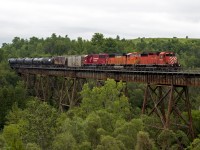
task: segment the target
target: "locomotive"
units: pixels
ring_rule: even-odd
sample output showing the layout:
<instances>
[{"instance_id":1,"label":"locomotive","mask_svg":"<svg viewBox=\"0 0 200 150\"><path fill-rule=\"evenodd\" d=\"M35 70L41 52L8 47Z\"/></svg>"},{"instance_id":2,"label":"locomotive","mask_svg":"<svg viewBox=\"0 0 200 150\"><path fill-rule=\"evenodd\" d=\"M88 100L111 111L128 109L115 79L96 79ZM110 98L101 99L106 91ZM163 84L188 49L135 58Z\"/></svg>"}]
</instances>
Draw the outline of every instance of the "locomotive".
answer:
<instances>
[{"instance_id":1,"label":"locomotive","mask_svg":"<svg viewBox=\"0 0 200 150\"><path fill-rule=\"evenodd\" d=\"M119 69L122 68L143 69L158 68L156 69L163 68L176 68L180 67L178 60L174 52L142 52L144 53L136 52L131 52L133 53L121 54L109 54L105 53L95 54L82 55L64 56L56 56L49 58L11 58L8 60L10 65L12 68L19 67L53 67L57 68L58 67L62 68L73 67L86 67L84 68L91 67L95 68L94 67L98 68L103 67Z\"/></svg>"}]
</instances>

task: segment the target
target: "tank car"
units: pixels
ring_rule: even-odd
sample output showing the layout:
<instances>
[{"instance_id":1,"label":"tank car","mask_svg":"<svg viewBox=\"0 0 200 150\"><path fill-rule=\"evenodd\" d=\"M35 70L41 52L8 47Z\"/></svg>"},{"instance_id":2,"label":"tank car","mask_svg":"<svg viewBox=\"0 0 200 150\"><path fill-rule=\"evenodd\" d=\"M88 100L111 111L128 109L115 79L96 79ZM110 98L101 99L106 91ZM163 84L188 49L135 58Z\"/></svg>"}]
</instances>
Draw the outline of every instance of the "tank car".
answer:
<instances>
[{"instance_id":1,"label":"tank car","mask_svg":"<svg viewBox=\"0 0 200 150\"><path fill-rule=\"evenodd\" d=\"M27 65L32 65L33 63L33 58L25 58L24 60L24 64Z\"/></svg>"}]
</instances>

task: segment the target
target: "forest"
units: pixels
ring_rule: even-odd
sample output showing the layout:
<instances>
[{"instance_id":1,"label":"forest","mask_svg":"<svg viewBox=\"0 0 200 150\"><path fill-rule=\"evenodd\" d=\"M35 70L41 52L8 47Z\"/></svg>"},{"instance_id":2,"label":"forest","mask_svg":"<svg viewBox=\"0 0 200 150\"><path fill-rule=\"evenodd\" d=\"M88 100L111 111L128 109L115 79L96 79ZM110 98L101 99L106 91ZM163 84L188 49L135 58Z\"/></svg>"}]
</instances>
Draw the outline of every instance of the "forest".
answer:
<instances>
[{"instance_id":1,"label":"forest","mask_svg":"<svg viewBox=\"0 0 200 150\"><path fill-rule=\"evenodd\" d=\"M151 128L147 125L157 121L155 116L151 116L141 115L141 110L143 99L145 85L141 84L131 83L127 84L129 90L126 96L122 90L126 85L122 82L116 82L111 79L107 79L103 86L96 86L91 82L85 84L81 92L81 104L65 111L60 111L57 104L51 104L51 100L44 102L37 97L30 95L23 81L10 67L7 60L14 57L46 57L66 55L102 53L113 53L142 52L172 51L176 53L180 63L183 68L192 69L200 69L200 39L182 38L172 37L174 38L150 38L124 39L117 35L116 38L108 38L100 33L95 33L90 40L86 40L80 37L76 39L70 39L67 35L63 37L53 33L50 37L42 38L32 37L28 39L24 39L19 37L14 37L11 43L3 43L0 49L0 149L19 150L92 150L122 150L157 150L161 149L163 150L174 149L199 150L200 144L200 88L190 87L189 91L192 110L193 126L195 133L195 139L191 139L184 130L180 130L166 129L158 132L157 129Z\"/></svg>"}]
</instances>

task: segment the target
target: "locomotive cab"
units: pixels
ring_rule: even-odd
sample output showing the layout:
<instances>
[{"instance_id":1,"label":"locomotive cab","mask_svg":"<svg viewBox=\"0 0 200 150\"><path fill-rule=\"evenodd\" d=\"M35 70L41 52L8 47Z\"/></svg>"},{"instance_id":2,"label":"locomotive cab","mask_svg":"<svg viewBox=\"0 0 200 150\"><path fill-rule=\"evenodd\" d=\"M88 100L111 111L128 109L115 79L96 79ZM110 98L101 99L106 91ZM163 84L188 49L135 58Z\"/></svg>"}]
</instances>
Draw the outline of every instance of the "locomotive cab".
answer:
<instances>
[{"instance_id":1,"label":"locomotive cab","mask_svg":"<svg viewBox=\"0 0 200 150\"><path fill-rule=\"evenodd\" d=\"M127 65L134 65L139 63L140 54L138 52L134 52L132 53L128 53L127 56Z\"/></svg>"},{"instance_id":2,"label":"locomotive cab","mask_svg":"<svg viewBox=\"0 0 200 150\"><path fill-rule=\"evenodd\" d=\"M176 56L174 52L161 52L159 56L159 64L163 64L163 65L167 64L172 66L177 65L178 65L178 61Z\"/></svg>"},{"instance_id":3,"label":"locomotive cab","mask_svg":"<svg viewBox=\"0 0 200 150\"><path fill-rule=\"evenodd\" d=\"M107 64L108 54L89 54L91 55L86 55L84 58L84 65L106 65Z\"/></svg>"}]
</instances>

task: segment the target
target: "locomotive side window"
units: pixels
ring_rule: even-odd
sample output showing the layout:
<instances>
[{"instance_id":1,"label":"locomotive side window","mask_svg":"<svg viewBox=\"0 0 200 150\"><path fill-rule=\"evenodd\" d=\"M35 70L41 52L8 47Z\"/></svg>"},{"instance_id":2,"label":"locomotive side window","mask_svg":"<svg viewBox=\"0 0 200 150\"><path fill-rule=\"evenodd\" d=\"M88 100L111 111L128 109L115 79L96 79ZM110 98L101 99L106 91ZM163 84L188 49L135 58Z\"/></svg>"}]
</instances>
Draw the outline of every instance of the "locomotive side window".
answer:
<instances>
[{"instance_id":1,"label":"locomotive side window","mask_svg":"<svg viewBox=\"0 0 200 150\"><path fill-rule=\"evenodd\" d=\"M149 55L145 53L143 53L142 52L141 57L147 57Z\"/></svg>"},{"instance_id":2,"label":"locomotive side window","mask_svg":"<svg viewBox=\"0 0 200 150\"><path fill-rule=\"evenodd\" d=\"M106 58L106 55L99 55L99 58Z\"/></svg>"}]
</instances>

